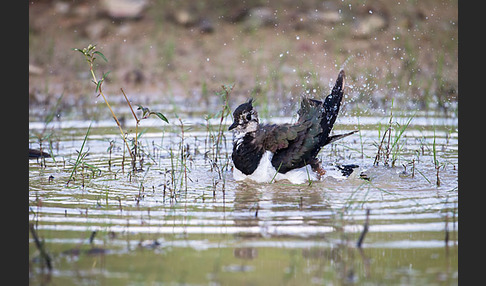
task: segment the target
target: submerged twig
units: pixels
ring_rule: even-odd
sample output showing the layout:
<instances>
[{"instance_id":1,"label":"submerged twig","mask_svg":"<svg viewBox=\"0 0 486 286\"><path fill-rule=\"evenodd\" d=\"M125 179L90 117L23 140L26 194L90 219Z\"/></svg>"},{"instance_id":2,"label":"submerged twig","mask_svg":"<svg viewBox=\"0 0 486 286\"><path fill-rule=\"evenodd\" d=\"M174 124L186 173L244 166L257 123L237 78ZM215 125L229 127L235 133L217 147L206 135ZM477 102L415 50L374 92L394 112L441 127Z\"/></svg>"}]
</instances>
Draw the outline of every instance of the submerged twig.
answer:
<instances>
[{"instance_id":1,"label":"submerged twig","mask_svg":"<svg viewBox=\"0 0 486 286\"><path fill-rule=\"evenodd\" d=\"M90 245L93 245L93 242L95 237L97 233L97 231L93 231L90 236L89 241Z\"/></svg>"},{"instance_id":2,"label":"submerged twig","mask_svg":"<svg viewBox=\"0 0 486 286\"><path fill-rule=\"evenodd\" d=\"M47 252L46 251L44 246L39 239L35 230L34 226L35 225L31 223L29 226L31 234L32 234L35 244L37 248L40 252L41 257L43 258L46 263L48 270L51 271L52 269L51 259Z\"/></svg>"},{"instance_id":3,"label":"submerged twig","mask_svg":"<svg viewBox=\"0 0 486 286\"><path fill-rule=\"evenodd\" d=\"M360 236L357 242L357 247L360 248L362 247L362 244L367 233L369 229L369 218L370 210L369 207L366 211L366 217L365 222L363 226L363 231L362 231Z\"/></svg>"}]
</instances>

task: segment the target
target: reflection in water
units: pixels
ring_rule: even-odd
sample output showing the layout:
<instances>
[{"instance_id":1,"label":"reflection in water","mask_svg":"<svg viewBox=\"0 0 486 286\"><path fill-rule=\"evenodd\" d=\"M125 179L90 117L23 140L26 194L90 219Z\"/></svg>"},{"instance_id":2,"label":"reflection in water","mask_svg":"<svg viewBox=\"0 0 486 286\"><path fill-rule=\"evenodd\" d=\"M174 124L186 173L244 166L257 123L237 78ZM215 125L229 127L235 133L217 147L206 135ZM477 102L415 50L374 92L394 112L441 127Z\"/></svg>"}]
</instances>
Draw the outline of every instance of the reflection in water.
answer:
<instances>
[{"instance_id":1,"label":"reflection in water","mask_svg":"<svg viewBox=\"0 0 486 286\"><path fill-rule=\"evenodd\" d=\"M235 248L233 252L235 257L237 258L250 260L254 259L258 257L258 252L257 248L253 247L244 247L242 248Z\"/></svg>"},{"instance_id":2,"label":"reflection in water","mask_svg":"<svg viewBox=\"0 0 486 286\"><path fill-rule=\"evenodd\" d=\"M332 217L332 211L323 191L318 188L314 188L307 186L299 186L275 183L270 185L261 184L255 184L248 182L240 182L235 187L234 210L233 219L236 226L248 227L250 229L260 228L258 232L238 232L236 236L245 238L258 237L284 237L290 235L301 236L305 234L298 232L298 229L306 226L320 225L318 226L330 225L329 219Z\"/></svg>"},{"instance_id":3,"label":"reflection in water","mask_svg":"<svg viewBox=\"0 0 486 286\"><path fill-rule=\"evenodd\" d=\"M307 225L332 225L336 223L332 220L334 216L324 189L319 187L299 186L282 184L260 185L247 182L240 182L236 186L233 217L235 225L245 227L260 227L259 233L250 232L240 232L235 235L244 246L245 242L257 241L263 237L288 240L293 239L314 241L330 241L324 234L302 235L298 233L281 231L277 232L269 231L270 226L282 226L281 230L291 227L297 228ZM349 236L345 235L342 227L340 227L340 240L325 247L319 247L311 246L301 249L301 256L308 268L306 272L313 277L313 283L323 283L322 277L329 276L329 272L333 272L332 276L342 283L353 283L357 281L357 272L364 273L365 278L370 276L370 260L361 248L355 248L350 240ZM255 247L235 247L233 253L235 258L246 260L258 259L259 249ZM291 263L287 268L289 272L295 271L296 265ZM292 256L297 255L293 251Z\"/></svg>"},{"instance_id":4,"label":"reflection in water","mask_svg":"<svg viewBox=\"0 0 486 286\"><path fill-rule=\"evenodd\" d=\"M336 280L340 281L344 284L359 282L359 276L362 276L366 278L370 278L370 269L372 266L372 260L367 257L363 249L353 247L348 243L338 243L332 247L324 248L315 247L302 250L302 257L308 261L308 265L312 265L309 269L310 274L317 279L330 274L334 276Z\"/></svg>"},{"instance_id":5,"label":"reflection in water","mask_svg":"<svg viewBox=\"0 0 486 286\"><path fill-rule=\"evenodd\" d=\"M258 215L260 208L260 200L261 192L254 184L250 184L243 182L236 185L234 204L234 209L233 218L235 226L239 226L245 229L260 226L260 218ZM235 234L236 237L241 238L247 239L252 238L258 238L262 236L262 233L246 232L242 231Z\"/></svg>"}]
</instances>

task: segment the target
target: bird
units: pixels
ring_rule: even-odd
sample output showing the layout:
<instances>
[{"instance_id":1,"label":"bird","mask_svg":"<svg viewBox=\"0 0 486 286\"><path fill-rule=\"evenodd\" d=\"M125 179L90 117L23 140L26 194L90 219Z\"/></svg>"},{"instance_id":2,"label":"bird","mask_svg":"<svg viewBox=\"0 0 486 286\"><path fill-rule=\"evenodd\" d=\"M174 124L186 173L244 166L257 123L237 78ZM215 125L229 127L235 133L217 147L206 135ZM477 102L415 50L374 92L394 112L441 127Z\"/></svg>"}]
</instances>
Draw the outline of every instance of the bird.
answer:
<instances>
[{"instance_id":1,"label":"bird","mask_svg":"<svg viewBox=\"0 0 486 286\"><path fill-rule=\"evenodd\" d=\"M333 87L330 94L326 96L323 101L303 96L300 108L297 113L299 117L295 123L275 124L260 124L258 116L258 112L253 106L253 98L238 106L233 113L233 122L227 129L233 132L233 148L231 157L234 165L233 176L236 181L249 179L259 183L270 183L274 181L287 179L294 184L300 184L308 181L321 179L326 173L317 157L322 147L335 141L356 133L358 130L338 135L330 135L332 129L339 112L344 93L345 71L341 70ZM344 176L349 176L358 165L339 166Z\"/></svg>"},{"instance_id":2,"label":"bird","mask_svg":"<svg viewBox=\"0 0 486 286\"><path fill-rule=\"evenodd\" d=\"M43 151L37 149L33 149L29 148L29 159L47 158L51 157L50 154L47 153Z\"/></svg>"}]
</instances>

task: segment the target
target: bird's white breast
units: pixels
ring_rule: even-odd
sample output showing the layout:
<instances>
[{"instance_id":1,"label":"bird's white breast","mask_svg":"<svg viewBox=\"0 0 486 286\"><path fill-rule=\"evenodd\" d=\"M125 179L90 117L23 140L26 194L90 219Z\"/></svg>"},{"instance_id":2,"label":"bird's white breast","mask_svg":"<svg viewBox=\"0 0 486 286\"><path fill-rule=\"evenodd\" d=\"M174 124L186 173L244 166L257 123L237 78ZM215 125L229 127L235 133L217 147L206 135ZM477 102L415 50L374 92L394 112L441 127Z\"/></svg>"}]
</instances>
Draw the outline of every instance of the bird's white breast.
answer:
<instances>
[{"instance_id":1,"label":"bird's white breast","mask_svg":"<svg viewBox=\"0 0 486 286\"><path fill-rule=\"evenodd\" d=\"M233 172L233 176L236 181L241 181L247 179L249 179L259 183L268 183L274 181L285 180L285 179L289 180L292 184L302 184L309 180L309 179L314 181L317 180L317 176L312 170L309 165L298 169L291 170L284 174L278 172L272 165L271 161L273 157L273 153L267 150L263 155L257 168L252 174L246 175L236 168L234 168Z\"/></svg>"}]
</instances>

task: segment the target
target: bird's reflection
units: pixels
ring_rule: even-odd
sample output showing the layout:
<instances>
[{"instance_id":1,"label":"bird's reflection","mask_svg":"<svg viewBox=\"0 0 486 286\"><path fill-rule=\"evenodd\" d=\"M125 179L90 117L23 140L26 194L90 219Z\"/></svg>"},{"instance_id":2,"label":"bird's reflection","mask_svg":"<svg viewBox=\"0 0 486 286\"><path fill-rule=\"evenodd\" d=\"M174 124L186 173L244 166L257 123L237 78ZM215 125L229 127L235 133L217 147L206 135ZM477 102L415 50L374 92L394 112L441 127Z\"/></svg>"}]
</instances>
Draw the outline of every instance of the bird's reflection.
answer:
<instances>
[{"instance_id":1,"label":"bird's reflection","mask_svg":"<svg viewBox=\"0 0 486 286\"><path fill-rule=\"evenodd\" d=\"M370 260L364 253L362 249L355 248L349 238L336 242L335 236L346 237L341 233L342 229L337 229L331 233L313 232L311 226L327 226L336 227L336 220L335 212L332 207L327 185L323 183L311 185L293 185L286 183L260 184L244 181L235 185L235 193L233 218L235 226L241 227L241 231L234 235L239 242L239 247L234 248L233 255L245 265L251 260L259 259L259 251L264 251L268 247L272 247L270 238L275 238L277 244L279 239L306 240L328 242L327 246L318 245L304 248L300 253L303 259L312 265L309 269L311 276L322 277L330 271L339 282L346 283L353 283L359 275L370 276ZM307 227L308 234L294 231L301 225ZM361 270L365 273L358 274Z\"/></svg>"},{"instance_id":2,"label":"bird's reflection","mask_svg":"<svg viewBox=\"0 0 486 286\"><path fill-rule=\"evenodd\" d=\"M242 227L242 229L251 229L251 227L258 227L259 225L260 219L258 215L258 212L260 208L260 199L262 191L257 187L259 186L254 184L243 182L236 186L236 189L234 203L234 212L233 216L234 222L236 227ZM242 238L261 237L261 234L259 233L248 231L242 231L237 234L236 237Z\"/></svg>"},{"instance_id":3,"label":"bird's reflection","mask_svg":"<svg viewBox=\"0 0 486 286\"><path fill-rule=\"evenodd\" d=\"M234 225L241 228L241 231L234 235L236 238L249 242L257 241L262 238L275 237L287 237L295 234L290 234L283 232L276 233L271 231L276 227L287 227L289 224L293 226L314 223L322 223L322 218L317 218L304 214L310 211L313 212L330 208L324 193L319 187L310 187L306 185L292 185L283 183L275 184L256 184L252 182L243 181L237 184L235 189L234 210L233 215ZM258 256L257 248L236 248L234 252L235 257L241 258L252 259Z\"/></svg>"}]
</instances>

